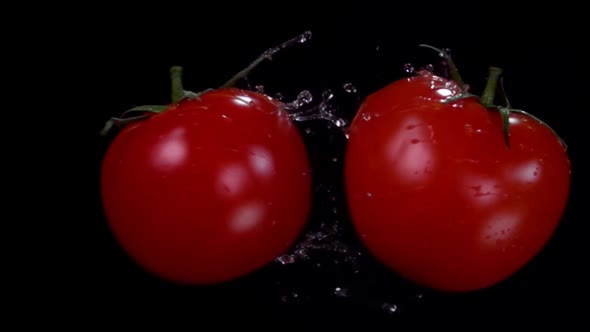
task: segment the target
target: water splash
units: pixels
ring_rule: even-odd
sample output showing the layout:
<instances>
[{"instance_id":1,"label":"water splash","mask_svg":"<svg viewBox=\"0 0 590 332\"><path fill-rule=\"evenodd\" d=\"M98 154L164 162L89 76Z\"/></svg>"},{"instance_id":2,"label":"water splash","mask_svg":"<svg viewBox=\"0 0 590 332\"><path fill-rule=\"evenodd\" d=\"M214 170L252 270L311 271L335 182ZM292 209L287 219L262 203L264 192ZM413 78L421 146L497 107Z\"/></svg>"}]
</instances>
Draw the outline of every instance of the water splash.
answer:
<instances>
[{"instance_id":1,"label":"water splash","mask_svg":"<svg viewBox=\"0 0 590 332\"><path fill-rule=\"evenodd\" d=\"M348 122L344 119L336 115L336 109L331 102L334 98L334 94L332 90L328 89L322 92L322 99L320 103L312 107L307 107L313 100L312 94L307 89L300 92L296 99L292 102L284 104L284 109L288 111L291 118L295 121L299 122L320 119L328 120L333 125L342 129L348 125Z\"/></svg>"},{"instance_id":2,"label":"water splash","mask_svg":"<svg viewBox=\"0 0 590 332\"><path fill-rule=\"evenodd\" d=\"M264 93L264 85L256 85L255 87L255 91L259 93Z\"/></svg>"},{"instance_id":3,"label":"water splash","mask_svg":"<svg viewBox=\"0 0 590 332\"><path fill-rule=\"evenodd\" d=\"M420 69L423 70L433 73L434 71L434 66L432 64L428 64L424 66Z\"/></svg>"},{"instance_id":4,"label":"water splash","mask_svg":"<svg viewBox=\"0 0 590 332\"><path fill-rule=\"evenodd\" d=\"M385 313L390 314L394 314L398 312L399 310L398 306L396 304L384 303L381 306L381 308Z\"/></svg>"},{"instance_id":5,"label":"water splash","mask_svg":"<svg viewBox=\"0 0 590 332\"><path fill-rule=\"evenodd\" d=\"M352 294L351 293L350 289L346 288L339 287L335 287L333 293L336 297L344 298L346 297L348 297Z\"/></svg>"},{"instance_id":6,"label":"water splash","mask_svg":"<svg viewBox=\"0 0 590 332\"><path fill-rule=\"evenodd\" d=\"M312 35L311 31L306 31L298 37L298 42L300 43L304 43L311 39Z\"/></svg>"},{"instance_id":7,"label":"water splash","mask_svg":"<svg viewBox=\"0 0 590 332\"><path fill-rule=\"evenodd\" d=\"M344 91L348 93L357 93L357 88L351 83L345 83L343 86Z\"/></svg>"},{"instance_id":8,"label":"water splash","mask_svg":"<svg viewBox=\"0 0 590 332\"><path fill-rule=\"evenodd\" d=\"M282 265L291 264L295 262L295 257L292 255L283 255L276 258L276 261L282 264Z\"/></svg>"},{"instance_id":9,"label":"water splash","mask_svg":"<svg viewBox=\"0 0 590 332\"><path fill-rule=\"evenodd\" d=\"M338 220L321 223L318 229L308 231L303 237L289 253L277 257L275 261L281 265L288 265L299 262L308 260L315 256L328 256L333 258L333 263L337 264L343 262L356 271L359 265L359 259L362 255L360 252L354 249L340 239L342 236L342 228ZM331 212L338 215L339 210L333 211Z\"/></svg>"},{"instance_id":10,"label":"water splash","mask_svg":"<svg viewBox=\"0 0 590 332\"><path fill-rule=\"evenodd\" d=\"M297 292L290 292L287 294L285 294L281 296L281 302L285 303L283 304L294 303L301 303L303 296L302 296Z\"/></svg>"},{"instance_id":11,"label":"water splash","mask_svg":"<svg viewBox=\"0 0 590 332\"><path fill-rule=\"evenodd\" d=\"M397 313L398 311L399 313L399 307L396 305L398 304L384 302L381 306L381 309L387 314L392 315Z\"/></svg>"},{"instance_id":12,"label":"water splash","mask_svg":"<svg viewBox=\"0 0 590 332\"><path fill-rule=\"evenodd\" d=\"M415 70L414 66L410 63L405 63L403 66L404 71L409 74L415 74Z\"/></svg>"},{"instance_id":13,"label":"water splash","mask_svg":"<svg viewBox=\"0 0 590 332\"><path fill-rule=\"evenodd\" d=\"M289 103L284 103L284 108L288 111L295 111L299 110L304 106L309 104L313 101L313 97L310 91L306 90L302 90L298 95L295 100ZM291 115L293 118L293 113ZM299 113L295 113L295 115L297 114Z\"/></svg>"}]
</instances>

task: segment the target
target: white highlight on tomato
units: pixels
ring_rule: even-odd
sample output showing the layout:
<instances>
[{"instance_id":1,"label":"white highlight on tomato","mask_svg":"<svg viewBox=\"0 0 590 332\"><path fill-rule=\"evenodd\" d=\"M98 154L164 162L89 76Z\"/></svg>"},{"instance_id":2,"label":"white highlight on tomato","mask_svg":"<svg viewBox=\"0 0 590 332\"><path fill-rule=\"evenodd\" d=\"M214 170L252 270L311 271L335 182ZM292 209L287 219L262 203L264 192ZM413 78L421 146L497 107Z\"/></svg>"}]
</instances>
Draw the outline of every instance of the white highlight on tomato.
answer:
<instances>
[{"instance_id":1,"label":"white highlight on tomato","mask_svg":"<svg viewBox=\"0 0 590 332\"><path fill-rule=\"evenodd\" d=\"M247 232L258 227L260 223L264 220L265 214L265 204L259 201L252 201L244 204L236 208L232 213L230 217L230 227L234 232L239 233Z\"/></svg>"},{"instance_id":2,"label":"white highlight on tomato","mask_svg":"<svg viewBox=\"0 0 590 332\"><path fill-rule=\"evenodd\" d=\"M401 123L401 128L395 131L396 134L392 135L385 146L385 153L387 158L391 164L391 168L394 172L394 176L400 180L412 184L424 184L431 179L436 160L432 147L432 135L431 131L427 126L419 125L421 119L414 117L409 117Z\"/></svg>"},{"instance_id":3,"label":"white highlight on tomato","mask_svg":"<svg viewBox=\"0 0 590 332\"><path fill-rule=\"evenodd\" d=\"M185 139L185 128L176 128L168 134L161 137L161 142L156 146L152 160L155 166L163 170L170 170L182 165L186 159L188 152L188 145Z\"/></svg>"},{"instance_id":4,"label":"white highlight on tomato","mask_svg":"<svg viewBox=\"0 0 590 332\"><path fill-rule=\"evenodd\" d=\"M273 174L275 167L275 163L270 152L266 148L259 146L253 146L250 150L249 162L253 172L257 175L265 178L270 176Z\"/></svg>"},{"instance_id":5,"label":"white highlight on tomato","mask_svg":"<svg viewBox=\"0 0 590 332\"><path fill-rule=\"evenodd\" d=\"M490 247L495 247L502 244L501 241L510 240L512 236L516 231L520 220L520 216L512 212L499 212L491 217L487 222L481 231L482 231L481 240L483 245Z\"/></svg>"},{"instance_id":6,"label":"white highlight on tomato","mask_svg":"<svg viewBox=\"0 0 590 332\"><path fill-rule=\"evenodd\" d=\"M522 182L524 184L531 184L537 182L540 177L542 169L537 160L531 160L518 167L510 173L511 177L518 181Z\"/></svg>"},{"instance_id":7,"label":"white highlight on tomato","mask_svg":"<svg viewBox=\"0 0 590 332\"><path fill-rule=\"evenodd\" d=\"M253 102L252 98L242 95L233 99L234 103L240 106L251 106L249 105Z\"/></svg>"},{"instance_id":8,"label":"white highlight on tomato","mask_svg":"<svg viewBox=\"0 0 590 332\"><path fill-rule=\"evenodd\" d=\"M246 185L248 178L248 173L246 169L242 166L238 164L234 164L226 167L221 170L217 177L215 190L218 195L222 197L234 197L238 195L242 192Z\"/></svg>"},{"instance_id":9,"label":"white highlight on tomato","mask_svg":"<svg viewBox=\"0 0 590 332\"><path fill-rule=\"evenodd\" d=\"M454 93L451 90L447 89L439 89L435 92L443 97L447 97L452 95Z\"/></svg>"}]
</instances>

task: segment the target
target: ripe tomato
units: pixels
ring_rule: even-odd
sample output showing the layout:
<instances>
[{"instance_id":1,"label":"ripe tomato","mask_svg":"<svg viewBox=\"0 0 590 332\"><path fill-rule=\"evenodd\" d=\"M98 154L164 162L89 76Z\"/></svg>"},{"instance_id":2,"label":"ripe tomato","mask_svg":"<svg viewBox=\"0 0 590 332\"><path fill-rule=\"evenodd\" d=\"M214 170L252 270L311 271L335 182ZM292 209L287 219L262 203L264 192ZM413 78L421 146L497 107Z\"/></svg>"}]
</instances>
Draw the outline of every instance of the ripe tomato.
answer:
<instances>
[{"instance_id":1,"label":"ripe tomato","mask_svg":"<svg viewBox=\"0 0 590 332\"><path fill-rule=\"evenodd\" d=\"M291 246L304 226L310 209L310 168L302 138L291 120L275 100L258 93L230 88L206 92L198 99L185 100L163 112L144 121L130 125L120 132L111 144L103 161L101 187L104 211L114 236L133 260L150 272L169 281L185 284L206 284L228 281L248 274L267 264Z\"/></svg>"},{"instance_id":2,"label":"ripe tomato","mask_svg":"<svg viewBox=\"0 0 590 332\"><path fill-rule=\"evenodd\" d=\"M564 146L550 128L526 115L510 113L510 147L505 145L500 113L486 108L475 98L467 98L445 103L446 98L458 96L461 91L455 82L427 73L399 80L369 96L361 106L350 128L345 165L346 190L352 220L367 248L382 263L418 284L444 291L469 291L491 286L513 274L537 254L556 229L566 205L570 186L570 165Z\"/></svg>"}]
</instances>

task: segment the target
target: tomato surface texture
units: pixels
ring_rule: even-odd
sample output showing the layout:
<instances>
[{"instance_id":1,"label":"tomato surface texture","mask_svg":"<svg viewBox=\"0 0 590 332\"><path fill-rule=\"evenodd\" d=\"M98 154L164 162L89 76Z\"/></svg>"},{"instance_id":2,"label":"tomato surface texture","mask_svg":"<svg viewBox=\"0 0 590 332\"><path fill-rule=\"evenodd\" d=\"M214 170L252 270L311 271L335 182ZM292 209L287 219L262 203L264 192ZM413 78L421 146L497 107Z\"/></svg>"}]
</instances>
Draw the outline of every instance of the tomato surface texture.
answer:
<instances>
[{"instance_id":1,"label":"tomato surface texture","mask_svg":"<svg viewBox=\"0 0 590 332\"><path fill-rule=\"evenodd\" d=\"M302 138L286 112L272 99L261 94L231 88L207 92L198 99L185 100L167 110L144 121L127 126L115 137L105 156L102 167L102 198L105 214L114 235L127 254L146 270L169 281L185 284L208 284L228 281L248 274L266 265L292 245L307 221L311 203L311 182L310 167Z\"/></svg>"},{"instance_id":2,"label":"tomato surface texture","mask_svg":"<svg viewBox=\"0 0 590 332\"><path fill-rule=\"evenodd\" d=\"M350 127L345 166L346 191L352 220L362 240L373 255L386 266L416 283L443 291L472 291L493 285L510 276L536 256L552 235L564 213L570 189L570 165L566 151L560 140L550 128L527 115L511 113L509 147L505 143L500 112L483 107L477 98L451 100L462 92L454 82L423 71L418 75L396 81L371 95L364 101Z\"/></svg>"}]
</instances>

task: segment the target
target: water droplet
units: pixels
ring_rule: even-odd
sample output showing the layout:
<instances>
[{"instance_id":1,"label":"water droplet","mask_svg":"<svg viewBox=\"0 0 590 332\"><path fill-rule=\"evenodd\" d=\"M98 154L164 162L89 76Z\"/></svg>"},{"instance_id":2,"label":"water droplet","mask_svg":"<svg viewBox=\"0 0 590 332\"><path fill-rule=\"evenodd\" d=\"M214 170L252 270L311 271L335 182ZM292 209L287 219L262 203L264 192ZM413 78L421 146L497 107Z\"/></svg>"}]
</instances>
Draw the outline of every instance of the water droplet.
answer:
<instances>
[{"instance_id":1,"label":"water droplet","mask_svg":"<svg viewBox=\"0 0 590 332\"><path fill-rule=\"evenodd\" d=\"M231 120L231 118L225 114L221 114L221 117L227 120Z\"/></svg>"},{"instance_id":2,"label":"water droplet","mask_svg":"<svg viewBox=\"0 0 590 332\"><path fill-rule=\"evenodd\" d=\"M398 310L398 306L395 304L383 303L381 307L385 312L389 314L393 314L397 312Z\"/></svg>"},{"instance_id":3,"label":"water droplet","mask_svg":"<svg viewBox=\"0 0 590 332\"><path fill-rule=\"evenodd\" d=\"M313 99L313 97L310 91L306 90L304 90L300 92L296 99L296 102L298 102L298 106L302 106L311 103Z\"/></svg>"},{"instance_id":4,"label":"water droplet","mask_svg":"<svg viewBox=\"0 0 590 332\"><path fill-rule=\"evenodd\" d=\"M328 90L323 91L322 96L322 98L324 102L328 102L330 100L334 97L334 95L332 91L328 89Z\"/></svg>"},{"instance_id":5,"label":"water droplet","mask_svg":"<svg viewBox=\"0 0 590 332\"><path fill-rule=\"evenodd\" d=\"M350 295L350 290L345 288L337 287L334 290L334 295L338 297L349 297Z\"/></svg>"},{"instance_id":6,"label":"water droplet","mask_svg":"<svg viewBox=\"0 0 590 332\"><path fill-rule=\"evenodd\" d=\"M367 192L366 195L366 196L370 198L374 195L370 192Z\"/></svg>"},{"instance_id":7,"label":"water droplet","mask_svg":"<svg viewBox=\"0 0 590 332\"><path fill-rule=\"evenodd\" d=\"M416 298L417 300L421 300L423 299L423 295L422 293L418 293L417 295L416 293Z\"/></svg>"},{"instance_id":8,"label":"water droplet","mask_svg":"<svg viewBox=\"0 0 590 332\"><path fill-rule=\"evenodd\" d=\"M538 176L538 172L535 171L533 174L534 176Z\"/></svg>"},{"instance_id":9,"label":"water droplet","mask_svg":"<svg viewBox=\"0 0 590 332\"><path fill-rule=\"evenodd\" d=\"M338 158L337 157L333 157L332 160L332 162L337 162L338 160Z\"/></svg>"},{"instance_id":10,"label":"water droplet","mask_svg":"<svg viewBox=\"0 0 590 332\"><path fill-rule=\"evenodd\" d=\"M447 55L445 56L450 57L451 55L451 49L449 48L443 48L442 51Z\"/></svg>"},{"instance_id":11,"label":"water droplet","mask_svg":"<svg viewBox=\"0 0 590 332\"><path fill-rule=\"evenodd\" d=\"M296 260L294 256L289 254L285 254L287 255L283 255L276 258L276 261L282 264L283 265L291 264L295 262L295 260Z\"/></svg>"},{"instance_id":12,"label":"water droplet","mask_svg":"<svg viewBox=\"0 0 590 332\"><path fill-rule=\"evenodd\" d=\"M338 128L342 128L346 126L347 125L347 121L341 118L336 118L331 120L333 124L337 126Z\"/></svg>"},{"instance_id":13,"label":"water droplet","mask_svg":"<svg viewBox=\"0 0 590 332\"><path fill-rule=\"evenodd\" d=\"M408 130L412 130L416 128L418 126L416 125L410 125L406 126L407 131Z\"/></svg>"},{"instance_id":14,"label":"water droplet","mask_svg":"<svg viewBox=\"0 0 590 332\"><path fill-rule=\"evenodd\" d=\"M432 64L428 64L421 69L432 73L434 70L434 66Z\"/></svg>"},{"instance_id":15,"label":"water droplet","mask_svg":"<svg viewBox=\"0 0 590 332\"><path fill-rule=\"evenodd\" d=\"M417 144L421 142L421 140L417 139L413 139L409 142L411 142L411 144Z\"/></svg>"},{"instance_id":16,"label":"water droplet","mask_svg":"<svg viewBox=\"0 0 590 332\"><path fill-rule=\"evenodd\" d=\"M306 133L304 134L311 134L313 133L312 129L308 127L309 128L305 128L304 132Z\"/></svg>"},{"instance_id":17,"label":"water droplet","mask_svg":"<svg viewBox=\"0 0 590 332\"><path fill-rule=\"evenodd\" d=\"M308 41L312 36L312 32L310 31L305 31L304 33L299 36L299 38L298 42L300 43L304 43Z\"/></svg>"},{"instance_id":18,"label":"water droplet","mask_svg":"<svg viewBox=\"0 0 590 332\"><path fill-rule=\"evenodd\" d=\"M282 93L278 92L277 92L274 97L277 100L282 101L284 97L284 95Z\"/></svg>"},{"instance_id":19,"label":"water droplet","mask_svg":"<svg viewBox=\"0 0 590 332\"><path fill-rule=\"evenodd\" d=\"M264 85L256 85L255 87L255 91L259 93L264 93Z\"/></svg>"},{"instance_id":20,"label":"water droplet","mask_svg":"<svg viewBox=\"0 0 590 332\"><path fill-rule=\"evenodd\" d=\"M362 114L362 118L366 121L369 121L371 119L371 115L370 113L366 113L366 112Z\"/></svg>"},{"instance_id":21,"label":"water droplet","mask_svg":"<svg viewBox=\"0 0 590 332\"><path fill-rule=\"evenodd\" d=\"M414 74L415 72L414 66L411 63L407 63L403 65L403 67L404 71L409 74Z\"/></svg>"},{"instance_id":22,"label":"water droplet","mask_svg":"<svg viewBox=\"0 0 590 332\"><path fill-rule=\"evenodd\" d=\"M356 87L351 83L347 83L343 85L343 87L344 91L348 93L356 93L357 91Z\"/></svg>"},{"instance_id":23,"label":"water droplet","mask_svg":"<svg viewBox=\"0 0 590 332\"><path fill-rule=\"evenodd\" d=\"M339 210L338 212L338 208L334 207L332 210L333 215L334 214L338 214Z\"/></svg>"},{"instance_id":24,"label":"water droplet","mask_svg":"<svg viewBox=\"0 0 590 332\"><path fill-rule=\"evenodd\" d=\"M350 128L344 128L344 135L347 140L350 138Z\"/></svg>"}]
</instances>

